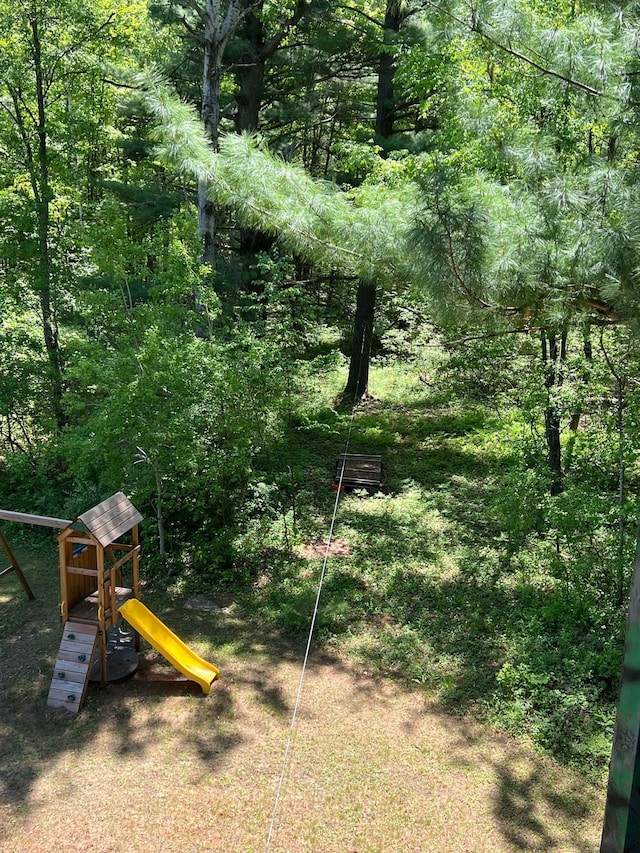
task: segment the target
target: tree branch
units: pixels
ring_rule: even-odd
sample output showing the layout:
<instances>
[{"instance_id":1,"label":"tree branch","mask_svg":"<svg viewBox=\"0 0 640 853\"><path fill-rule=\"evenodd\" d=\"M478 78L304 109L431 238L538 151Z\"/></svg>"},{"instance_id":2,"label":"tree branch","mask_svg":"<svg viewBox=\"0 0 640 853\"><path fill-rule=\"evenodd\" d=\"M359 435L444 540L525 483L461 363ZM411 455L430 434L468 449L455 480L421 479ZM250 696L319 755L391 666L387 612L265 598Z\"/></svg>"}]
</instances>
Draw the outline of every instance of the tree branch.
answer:
<instances>
[{"instance_id":1,"label":"tree branch","mask_svg":"<svg viewBox=\"0 0 640 853\"><path fill-rule=\"evenodd\" d=\"M377 27L384 30L384 23L376 20L371 16L364 12L364 11L345 4L338 4L336 8L343 9L354 13L364 18Z\"/></svg>"},{"instance_id":2,"label":"tree branch","mask_svg":"<svg viewBox=\"0 0 640 853\"><path fill-rule=\"evenodd\" d=\"M90 42L99 37L101 33L111 25L115 18L115 13L112 12L98 28L83 38L71 45L60 53L52 64L49 74L47 76L47 83L45 89L45 96L47 95L56 78L56 72L61 62L68 56L79 49L82 45Z\"/></svg>"},{"instance_id":3,"label":"tree branch","mask_svg":"<svg viewBox=\"0 0 640 853\"><path fill-rule=\"evenodd\" d=\"M206 20L206 15L204 11L200 5L194 0L185 0L185 5L197 14L203 26ZM184 24L184 19L182 19L182 23Z\"/></svg>"},{"instance_id":4,"label":"tree branch","mask_svg":"<svg viewBox=\"0 0 640 853\"><path fill-rule=\"evenodd\" d=\"M529 65L544 74L560 80L590 95L599 97L603 96L603 92L587 84L549 68L536 61L532 57L522 53L502 43L483 29L477 18L469 23L450 12L431 0L425 0L426 5L454 20L469 31L475 33L504 52Z\"/></svg>"},{"instance_id":5,"label":"tree branch","mask_svg":"<svg viewBox=\"0 0 640 853\"><path fill-rule=\"evenodd\" d=\"M302 19L309 9L312 3L307 0L298 0L296 7L291 17L287 22L264 47L260 52L260 56L263 61L272 57L279 48L283 41L297 25Z\"/></svg>"}]
</instances>

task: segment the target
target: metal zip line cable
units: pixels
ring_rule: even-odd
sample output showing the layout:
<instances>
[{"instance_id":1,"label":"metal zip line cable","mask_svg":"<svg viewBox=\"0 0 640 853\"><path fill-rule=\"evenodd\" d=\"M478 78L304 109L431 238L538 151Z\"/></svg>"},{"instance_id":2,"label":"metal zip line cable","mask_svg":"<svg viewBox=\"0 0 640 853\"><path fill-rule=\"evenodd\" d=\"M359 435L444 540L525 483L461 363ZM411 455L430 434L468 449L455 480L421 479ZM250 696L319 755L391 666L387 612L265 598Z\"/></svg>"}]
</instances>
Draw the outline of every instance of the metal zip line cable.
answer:
<instances>
[{"instance_id":1,"label":"metal zip line cable","mask_svg":"<svg viewBox=\"0 0 640 853\"><path fill-rule=\"evenodd\" d=\"M346 461L346 455L349 449L354 420L356 401L355 397L352 406L348 432L337 487L331 522L325 550L309 632L295 701L289 728L274 805L265 848L265 853L269 852L274 833L280 803L296 724L311 647L328 560L341 493ZM366 338L366 329L363 336L356 390L359 389L360 373Z\"/></svg>"}]
</instances>

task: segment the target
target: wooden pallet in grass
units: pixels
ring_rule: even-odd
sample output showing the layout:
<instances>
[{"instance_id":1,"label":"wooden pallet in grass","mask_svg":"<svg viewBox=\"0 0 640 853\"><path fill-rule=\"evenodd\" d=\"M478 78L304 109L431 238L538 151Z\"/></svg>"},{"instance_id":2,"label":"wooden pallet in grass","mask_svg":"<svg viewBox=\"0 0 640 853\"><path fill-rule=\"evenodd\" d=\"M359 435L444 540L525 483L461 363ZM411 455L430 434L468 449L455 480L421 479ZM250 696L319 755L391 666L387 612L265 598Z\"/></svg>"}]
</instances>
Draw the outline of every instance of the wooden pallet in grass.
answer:
<instances>
[{"instance_id":1,"label":"wooden pallet in grass","mask_svg":"<svg viewBox=\"0 0 640 853\"><path fill-rule=\"evenodd\" d=\"M377 492L381 488L382 468L382 457L378 455L352 454L342 454L337 458L334 480L332 486L333 491L339 488L346 490L363 489L371 493Z\"/></svg>"}]
</instances>

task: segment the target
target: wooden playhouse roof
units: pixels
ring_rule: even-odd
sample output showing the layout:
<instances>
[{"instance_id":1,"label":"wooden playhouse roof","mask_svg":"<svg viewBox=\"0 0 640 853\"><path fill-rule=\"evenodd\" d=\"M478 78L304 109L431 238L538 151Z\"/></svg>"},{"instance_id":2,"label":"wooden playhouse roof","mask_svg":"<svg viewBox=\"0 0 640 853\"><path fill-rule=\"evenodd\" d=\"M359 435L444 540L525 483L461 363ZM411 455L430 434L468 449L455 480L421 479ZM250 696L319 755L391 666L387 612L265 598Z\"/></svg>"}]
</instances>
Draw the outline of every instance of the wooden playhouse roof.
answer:
<instances>
[{"instance_id":1,"label":"wooden playhouse roof","mask_svg":"<svg viewBox=\"0 0 640 853\"><path fill-rule=\"evenodd\" d=\"M130 530L137 524L142 521L143 517L123 493L119 492L77 517L78 519L102 546L105 547L117 541L119 537Z\"/></svg>"}]
</instances>

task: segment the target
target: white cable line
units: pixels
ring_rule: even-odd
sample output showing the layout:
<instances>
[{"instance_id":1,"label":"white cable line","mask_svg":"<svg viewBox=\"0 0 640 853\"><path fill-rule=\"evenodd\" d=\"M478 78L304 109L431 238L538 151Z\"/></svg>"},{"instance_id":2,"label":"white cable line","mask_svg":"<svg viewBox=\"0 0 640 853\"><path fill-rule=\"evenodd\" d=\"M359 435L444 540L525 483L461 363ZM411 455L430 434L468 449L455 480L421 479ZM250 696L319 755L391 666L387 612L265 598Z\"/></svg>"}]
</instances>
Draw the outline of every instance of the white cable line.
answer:
<instances>
[{"instance_id":1,"label":"white cable line","mask_svg":"<svg viewBox=\"0 0 640 853\"><path fill-rule=\"evenodd\" d=\"M363 336L358 374L343 458L336 493L331 523L324 556L304 657L286 745L267 839L265 849L265 853L269 851L275 829L275 825L285 779L297 716L301 699L306 671L319 605L337 513L346 463L346 456L348 452L353 427L357 393L359 388L362 365L362 360L367 334L366 327Z\"/></svg>"}]
</instances>

